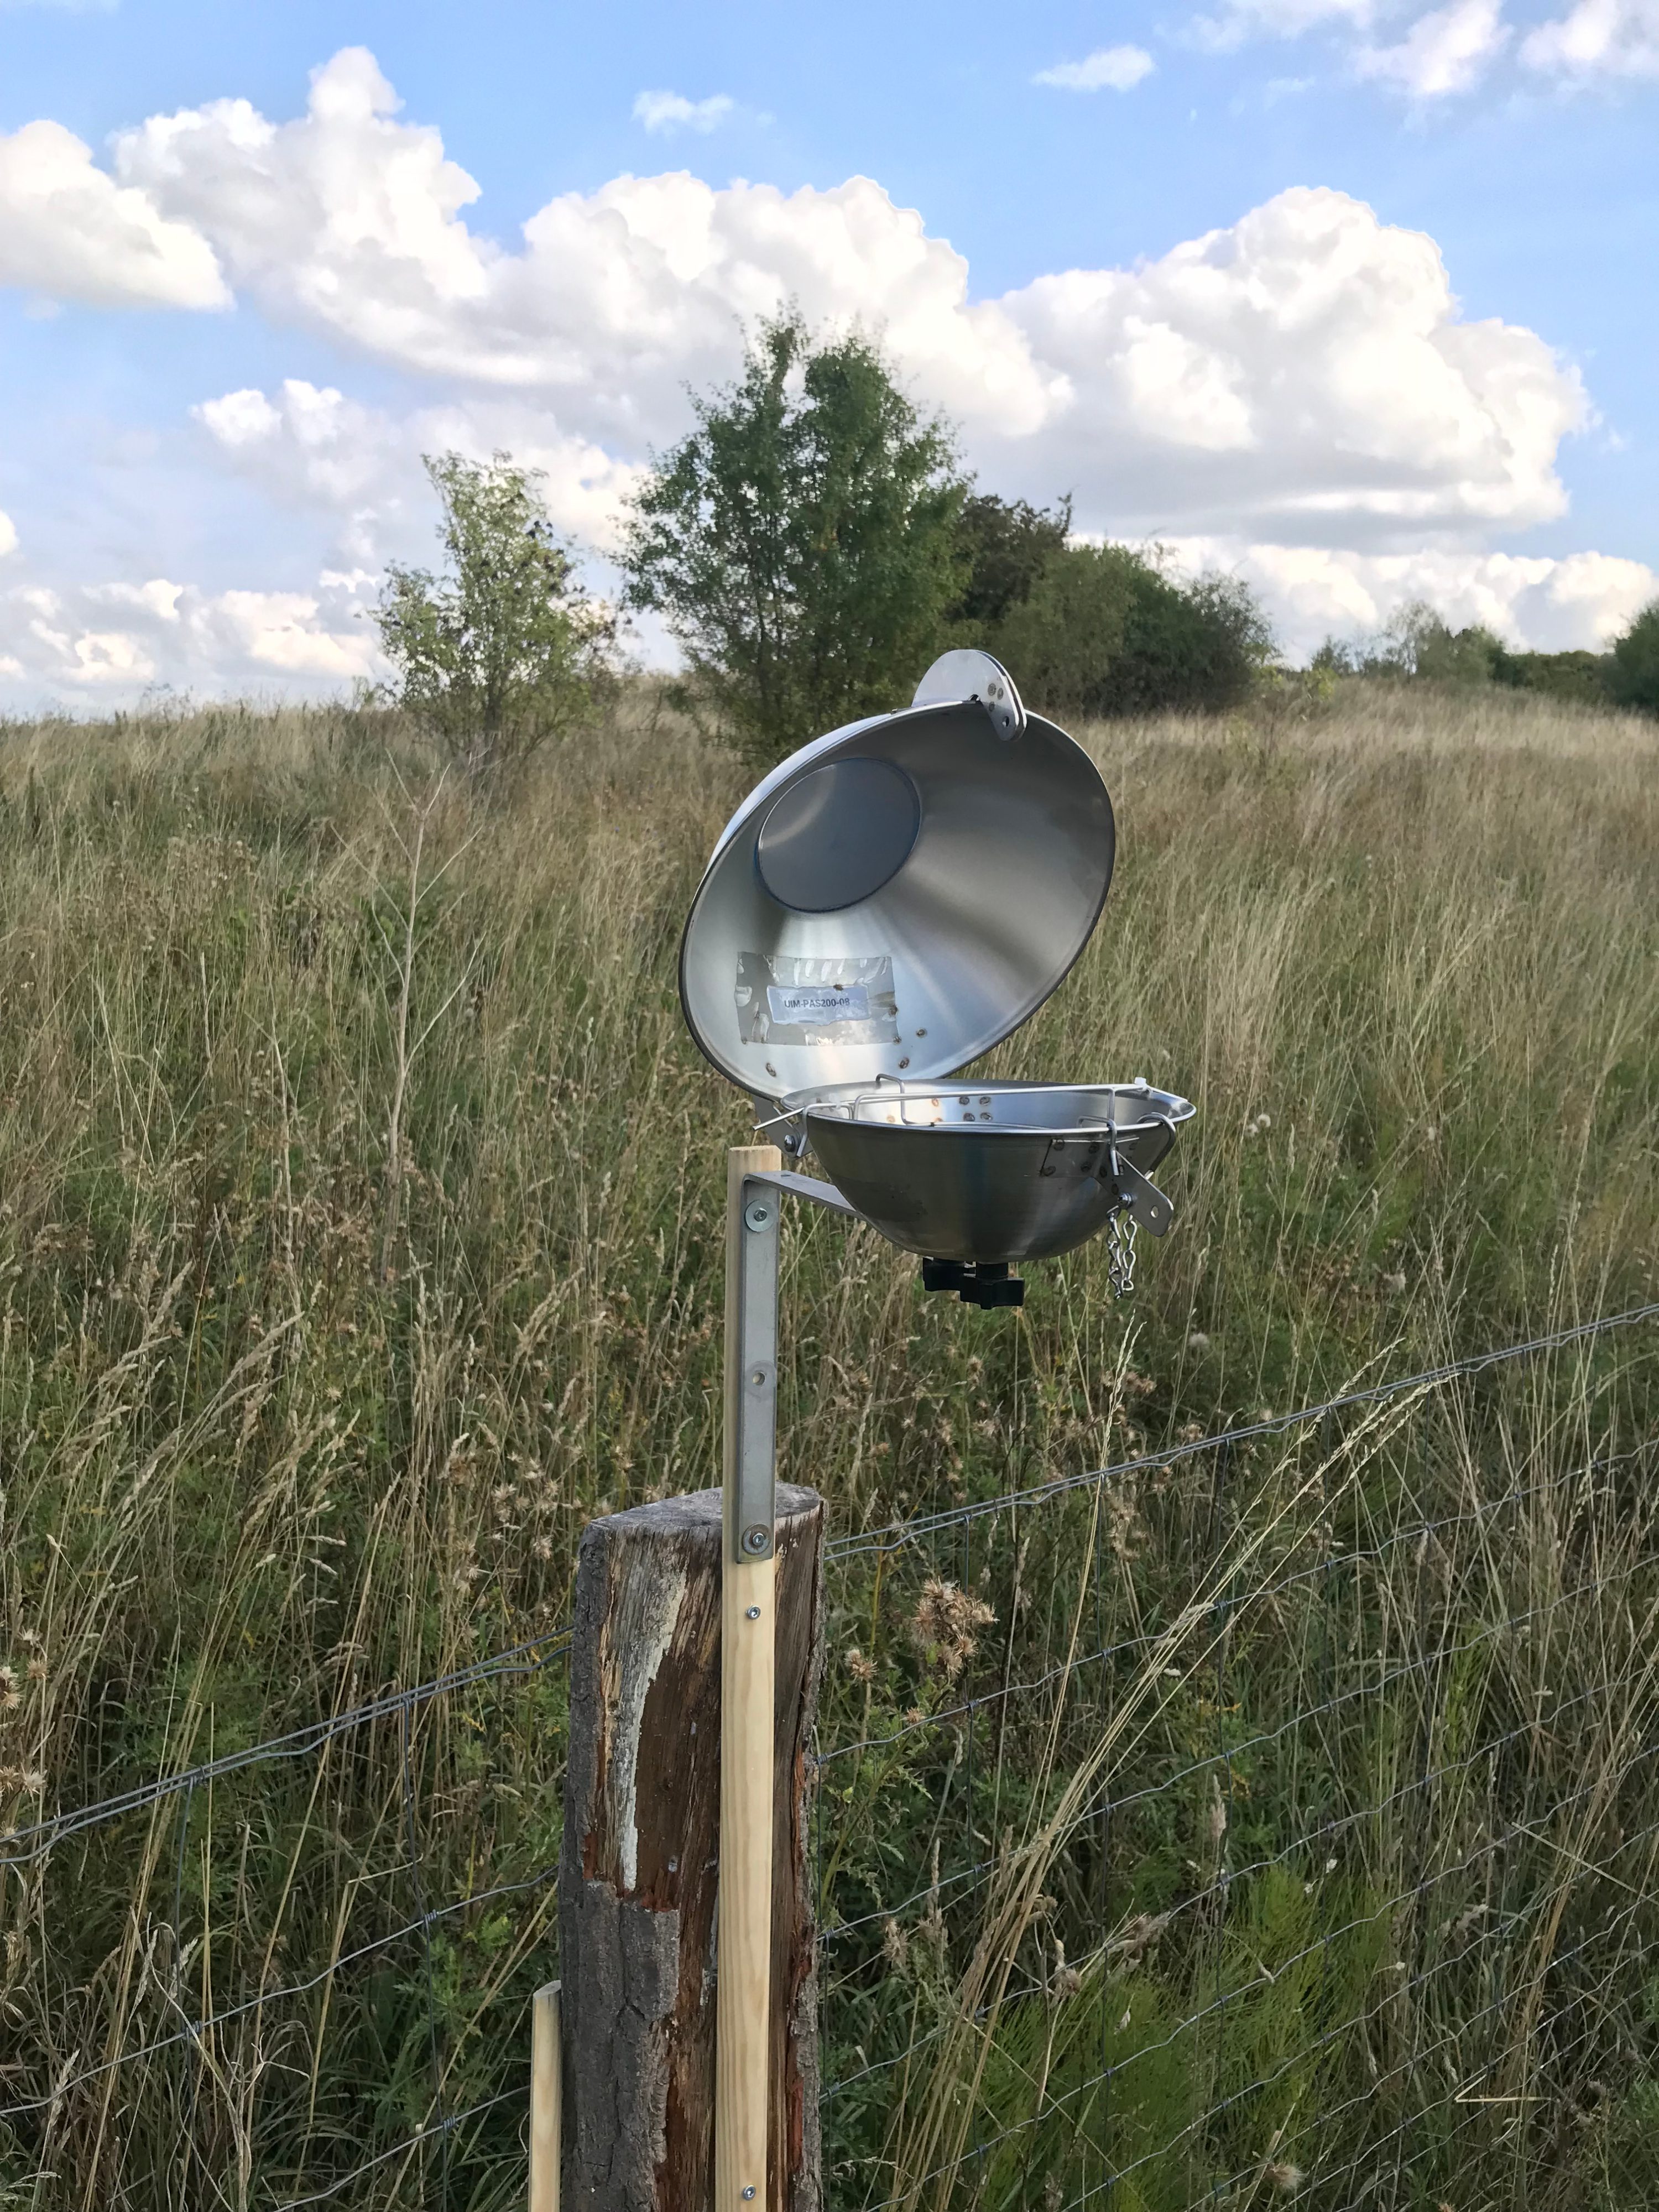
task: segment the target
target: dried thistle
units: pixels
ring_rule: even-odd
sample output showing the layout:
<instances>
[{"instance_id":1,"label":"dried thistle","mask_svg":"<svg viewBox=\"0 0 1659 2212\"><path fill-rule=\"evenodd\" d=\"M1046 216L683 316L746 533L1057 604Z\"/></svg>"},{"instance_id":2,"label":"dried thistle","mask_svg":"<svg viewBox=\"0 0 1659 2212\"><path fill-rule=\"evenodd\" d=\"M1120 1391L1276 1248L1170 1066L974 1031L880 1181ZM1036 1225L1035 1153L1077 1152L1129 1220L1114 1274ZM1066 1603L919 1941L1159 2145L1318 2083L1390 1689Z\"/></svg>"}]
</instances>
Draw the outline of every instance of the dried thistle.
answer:
<instances>
[{"instance_id":1,"label":"dried thistle","mask_svg":"<svg viewBox=\"0 0 1659 2212\"><path fill-rule=\"evenodd\" d=\"M1115 1556L1126 1565L1134 1560L1144 1548L1146 1533L1133 1496L1128 1490L1114 1485L1107 1490L1104 1499L1108 1542Z\"/></svg>"},{"instance_id":2,"label":"dried thistle","mask_svg":"<svg viewBox=\"0 0 1659 2212\"><path fill-rule=\"evenodd\" d=\"M948 1681L955 1681L977 1648L977 1632L994 1623L996 1616L990 1606L948 1581L931 1577L925 1583L910 1628L913 1640L922 1651L927 1666L937 1668Z\"/></svg>"},{"instance_id":3,"label":"dried thistle","mask_svg":"<svg viewBox=\"0 0 1659 2212\"><path fill-rule=\"evenodd\" d=\"M1267 2161L1261 2169L1262 2179L1274 2194L1287 2197L1291 2196L1298 2191L1305 2177L1302 2169L1287 2161Z\"/></svg>"},{"instance_id":4,"label":"dried thistle","mask_svg":"<svg viewBox=\"0 0 1659 2212\"><path fill-rule=\"evenodd\" d=\"M849 1647L845 1656L845 1663L848 1672L855 1682L866 1686L873 1682L877 1673L875 1662L864 1654L858 1646Z\"/></svg>"}]
</instances>

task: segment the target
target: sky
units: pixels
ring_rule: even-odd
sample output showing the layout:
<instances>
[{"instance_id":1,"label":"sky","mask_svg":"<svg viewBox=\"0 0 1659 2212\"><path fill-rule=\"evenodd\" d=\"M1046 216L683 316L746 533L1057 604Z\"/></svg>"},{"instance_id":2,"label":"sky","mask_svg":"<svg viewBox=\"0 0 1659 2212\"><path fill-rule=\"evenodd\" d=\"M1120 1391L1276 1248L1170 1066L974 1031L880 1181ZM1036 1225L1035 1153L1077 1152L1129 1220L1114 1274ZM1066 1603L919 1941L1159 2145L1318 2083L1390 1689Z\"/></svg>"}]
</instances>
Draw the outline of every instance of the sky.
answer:
<instances>
[{"instance_id":1,"label":"sky","mask_svg":"<svg viewBox=\"0 0 1659 2212\"><path fill-rule=\"evenodd\" d=\"M690 395L731 379L754 322L793 300L817 328L876 334L919 404L949 415L981 487L1043 504L1069 493L1079 533L1158 544L1177 568L1239 573L1260 592L1287 654L1376 631L1411 598L1540 650L1604 645L1659 587L1659 0L1170 0L1164 4L915 0L568 6L561 0L0 0L0 709L96 711L154 695L326 696L382 674L371 614L386 561L431 561L435 512L421 454L502 450L543 471L547 503L603 591L629 493L691 421Z\"/></svg>"}]
</instances>

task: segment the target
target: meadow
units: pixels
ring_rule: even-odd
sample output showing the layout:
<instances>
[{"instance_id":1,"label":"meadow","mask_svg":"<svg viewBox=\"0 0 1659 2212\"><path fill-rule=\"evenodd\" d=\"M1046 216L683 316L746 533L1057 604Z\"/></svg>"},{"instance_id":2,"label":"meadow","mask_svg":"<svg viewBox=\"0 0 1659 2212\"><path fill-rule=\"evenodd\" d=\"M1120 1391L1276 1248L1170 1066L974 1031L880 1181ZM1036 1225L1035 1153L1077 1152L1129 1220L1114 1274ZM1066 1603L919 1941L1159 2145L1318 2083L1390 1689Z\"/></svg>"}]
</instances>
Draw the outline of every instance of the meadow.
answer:
<instances>
[{"instance_id":1,"label":"meadow","mask_svg":"<svg viewBox=\"0 0 1659 2212\"><path fill-rule=\"evenodd\" d=\"M715 1479L725 1158L750 1116L686 1037L674 986L679 922L744 774L637 683L605 720L491 792L438 772L413 727L384 710L209 708L10 726L0 759L0 1828L42 1819L556 1633L586 1518ZM1069 980L986 1073L1159 1083L1200 1107L1169 1180L1180 1221L1115 1306L1099 1247L1031 1271L1024 1310L984 1316L921 1292L915 1267L864 1230L800 1220L787 1231L784 1475L823 1491L838 1538L1090 1469L1653 1298L1659 1248L1659 726L1524 696L1353 683L1231 718L1090 727L1120 818L1120 867L1097 939ZM1482 1497L1608 1464L1659 1435L1651 1327L1469 1401L1428 1447L1395 1424L1255 1453L1217 1532L1213 1488L1116 1486L1006 1555L915 1557L890 1577L852 1550L832 1573L827 1739L925 1739L837 1771L826 1908L873 1930L826 1975L830 2072L925 2045L898 2105L854 2095L826 2125L832 2198L845 2204L1084 2202L1109 2126L1045 2118L1073 2051L1142 2033L1233 1969L1213 1919L1184 1948L1123 1937L1213 1885L1223 1844L1211 1771L1093 1843L1079 1888L1059 1863L1085 1816L1075 1778L1185 1772L1188 1730L1228 1710L1263 1726L1328 1698L1343 1655L1288 1601L1233 1642L1238 1695L1176 1713L1156 1683L1193 1690L1222 1546L1235 1591L1334 1541ZM18 1859L0 1900L0 2203L35 2208L277 2204L507 2081L522 2063L526 1999L549 1968L563 1680L554 1667L493 1680L304 1761L229 1776ZM1425 1816L1474 1835L1605 1775L1581 1858L1651 1832L1659 1786L1627 1753L1654 1730L1647 1486L1589 1478L1428 1587L1420 1551L1344 1597L1354 1651L1449 1650L1476 1626L1554 1607L1537 1634L1496 1636L1476 1670L1413 1676L1413 1724L1467 1759L1486 1716L1578 1698L1584 1715ZM934 1899L908 1930L889 1900L939 1876L940 1820L960 1759L922 1726L983 1663L1039 1674L1073 1637L1088 1558L1090 1599L1150 1638L1108 1702L1049 1700L1030 1754L999 1745L994 1805L969 1782L962 1850L1042 1835L975 1921L1046 1984L1034 2008L1001 1989ZM1479 2146L1483 2191L1453 2209L1651 2202L1659 1980L1636 1956L1596 1982L1597 2092ZM387 2160L333 2202L481 2207L512 2201L522 2115L503 2112L433 2153ZM1291 2171L1267 2118L1229 2194L1187 2160L1096 2197L1109 2211L1267 2200ZM1404 1938L1377 1907L1410 1807L1328 1902L1351 1984L1391 1970ZM1257 1963L1304 1948L1323 1899L1282 1867L1254 1893ZM1036 2079L1040 2158L940 2167L951 2146L1009 2126ZM1306 1774L1250 1769L1256 1850L1276 1859ZM1376 1739L1327 1733L1330 1788L1376 1787ZM365 1936L489 1891L417 1942L349 1964ZM1444 2204L1459 2148L1365 2203ZM282 1983L307 1990L204 2037L179 2026ZM1258 2006L1243 2044L1206 2045L1213 2083L1287 2028ZM922 1584L954 1578L1000 1627L941 1621ZM1155 2091L1183 2127L1199 2091L1183 2057ZM1613 1879L1650 1891L1651 1841ZM1446 2000L1491 2014L1491 1980Z\"/></svg>"}]
</instances>

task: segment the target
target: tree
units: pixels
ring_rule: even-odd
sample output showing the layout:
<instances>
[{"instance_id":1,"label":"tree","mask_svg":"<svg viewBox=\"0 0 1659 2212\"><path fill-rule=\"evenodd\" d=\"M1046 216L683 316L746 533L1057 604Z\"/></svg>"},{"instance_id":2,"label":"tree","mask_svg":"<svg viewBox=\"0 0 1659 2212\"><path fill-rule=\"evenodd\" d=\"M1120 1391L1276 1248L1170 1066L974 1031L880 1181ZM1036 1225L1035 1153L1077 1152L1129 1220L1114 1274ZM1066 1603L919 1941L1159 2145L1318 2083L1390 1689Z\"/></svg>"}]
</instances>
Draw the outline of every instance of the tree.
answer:
<instances>
[{"instance_id":1,"label":"tree","mask_svg":"<svg viewBox=\"0 0 1659 2212\"><path fill-rule=\"evenodd\" d=\"M444 575L391 563L375 615L384 651L399 672L400 701L437 736L447 751L477 774L524 758L547 738L563 734L590 705L592 681L605 671L616 630L612 617L582 592L569 551L552 528L538 477L498 451L489 464L477 464L455 453L424 457L424 466L443 507L440 536L449 561Z\"/></svg>"},{"instance_id":2,"label":"tree","mask_svg":"<svg viewBox=\"0 0 1659 2212\"><path fill-rule=\"evenodd\" d=\"M1514 689L1534 691L1588 706L1607 707L1608 702L1608 672L1613 665L1611 656L1581 648L1553 653L1515 652L1500 646L1492 667L1493 681Z\"/></svg>"},{"instance_id":3,"label":"tree","mask_svg":"<svg viewBox=\"0 0 1659 2212\"><path fill-rule=\"evenodd\" d=\"M1024 501L1006 501L993 495L972 494L964 500L957 524L957 547L965 574L960 595L950 611L951 621L976 634L966 641L976 644L1017 605L1027 601L1048 563L1065 549L1071 528L1072 502L1068 494L1051 510L1036 508Z\"/></svg>"},{"instance_id":4,"label":"tree","mask_svg":"<svg viewBox=\"0 0 1659 2212\"><path fill-rule=\"evenodd\" d=\"M1124 545L1070 545L1052 557L1025 599L1014 605L992 634L991 645L1033 704L1100 716L1221 710L1243 702L1273 651L1273 636L1253 595L1241 580L1212 574L1184 586L1166 577L1148 558Z\"/></svg>"},{"instance_id":5,"label":"tree","mask_svg":"<svg viewBox=\"0 0 1659 2212\"><path fill-rule=\"evenodd\" d=\"M1615 703L1659 714L1659 599L1656 599L1637 616L1628 631L1613 643L1607 687Z\"/></svg>"},{"instance_id":6,"label":"tree","mask_svg":"<svg viewBox=\"0 0 1659 2212\"><path fill-rule=\"evenodd\" d=\"M760 325L736 384L693 402L697 427L658 463L637 500L622 556L630 605L660 612L690 663L689 698L710 709L726 736L757 764L767 763L830 726L902 703L943 639L946 611L962 587L956 532L965 492L949 426L921 414L899 387L877 346L860 334L820 343L796 311Z\"/></svg>"}]
</instances>

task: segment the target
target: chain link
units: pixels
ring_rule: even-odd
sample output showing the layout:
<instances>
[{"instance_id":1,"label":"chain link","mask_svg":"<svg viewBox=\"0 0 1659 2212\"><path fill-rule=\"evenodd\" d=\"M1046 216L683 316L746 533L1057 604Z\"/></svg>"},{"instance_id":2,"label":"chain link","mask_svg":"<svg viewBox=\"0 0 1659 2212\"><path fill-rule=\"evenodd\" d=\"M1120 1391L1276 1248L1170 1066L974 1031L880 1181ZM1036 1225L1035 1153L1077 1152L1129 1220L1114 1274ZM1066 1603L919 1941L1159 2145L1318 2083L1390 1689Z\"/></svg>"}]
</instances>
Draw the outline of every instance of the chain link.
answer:
<instances>
[{"instance_id":1,"label":"chain link","mask_svg":"<svg viewBox=\"0 0 1659 2212\"><path fill-rule=\"evenodd\" d=\"M1115 1299L1128 1297L1133 1291L1137 1223L1126 1205L1120 1201L1110 1214L1107 1228L1109 1283Z\"/></svg>"}]
</instances>

